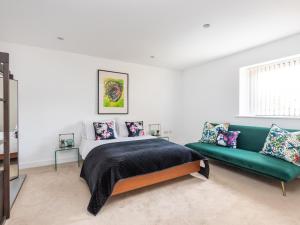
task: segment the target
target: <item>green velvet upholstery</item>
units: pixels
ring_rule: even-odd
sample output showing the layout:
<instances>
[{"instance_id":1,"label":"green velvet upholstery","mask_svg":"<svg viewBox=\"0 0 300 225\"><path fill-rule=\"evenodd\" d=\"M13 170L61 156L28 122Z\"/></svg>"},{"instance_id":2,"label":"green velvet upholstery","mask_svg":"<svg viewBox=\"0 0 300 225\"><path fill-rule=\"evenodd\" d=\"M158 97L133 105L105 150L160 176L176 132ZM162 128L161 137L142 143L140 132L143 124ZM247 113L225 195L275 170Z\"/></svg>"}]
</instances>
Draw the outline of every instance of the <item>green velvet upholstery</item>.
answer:
<instances>
[{"instance_id":1,"label":"green velvet upholstery","mask_svg":"<svg viewBox=\"0 0 300 225\"><path fill-rule=\"evenodd\" d=\"M269 132L270 128L258 127L244 126L234 125L230 125L229 130L232 131L239 131L241 132L238 138L237 148L258 152L263 148L266 138Z\"/></svg>"},{"instance_id":2,"label":"green velvet upholstery","mask_svg":"<svg viewBox=\"0 0 300 225\"><path fill-rule=\"evenodd\" d=\"M234 125L230 125L229 130L233 131L235 130L242 131L238 139L237 149L232 149L225 147L197 142L188 144L186 146L197 151L205 156L225 162L254 172L260 174L268 176L287 182L292 180L299 176L300 176L300 167L286 161L269 156L258 153L263 147L266 138L270 129L271 128L255 127ZM289 131L295 131L294 129Z\"/></svg>"},{"instance_id":3,"label":"green velvet upholstery","mask_svg":"<svg viewBox=\"0 0 300 225\"><path fill-rule=\"evenodd\" d=\"M239 131L241 132L238 138L237 148L258 152L261 151L264 145L267 136L270 130L270 128L260 127L247 126L237 125L230 125L229 128L230 131ZM297 130L287 130L292 132Z\"/></svg>"}]
</instances>

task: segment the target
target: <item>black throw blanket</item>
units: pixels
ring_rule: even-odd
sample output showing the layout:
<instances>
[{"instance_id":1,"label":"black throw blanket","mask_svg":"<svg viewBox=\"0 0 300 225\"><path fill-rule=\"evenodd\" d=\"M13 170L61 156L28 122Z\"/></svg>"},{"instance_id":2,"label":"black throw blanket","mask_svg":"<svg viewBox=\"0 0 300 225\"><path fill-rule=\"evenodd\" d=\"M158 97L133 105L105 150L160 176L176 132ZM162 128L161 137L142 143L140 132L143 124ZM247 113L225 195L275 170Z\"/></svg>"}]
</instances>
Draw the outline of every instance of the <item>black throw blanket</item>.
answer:
<instances>
[{"instance_id":1,"label":"black throw blanket","mask_svg":"<svg viewBox=\"0 0 300 225\"><path fill-rule=\"evenodd\" d=\"M209 174L209 170L208 161L200 154L186 147L161 139L145 139L147 140L130 141L126 142L110 143L96 147L88 154L83 164L80 176L85 179L89 187L91 194L91 198L88 207L88 211L93 214L96 215L112 193L115 184L121 179L153 172L161 170L196 160L204 160L205 168L201 169L199 172L207 178Z\"/></svg>"}]
</instances>

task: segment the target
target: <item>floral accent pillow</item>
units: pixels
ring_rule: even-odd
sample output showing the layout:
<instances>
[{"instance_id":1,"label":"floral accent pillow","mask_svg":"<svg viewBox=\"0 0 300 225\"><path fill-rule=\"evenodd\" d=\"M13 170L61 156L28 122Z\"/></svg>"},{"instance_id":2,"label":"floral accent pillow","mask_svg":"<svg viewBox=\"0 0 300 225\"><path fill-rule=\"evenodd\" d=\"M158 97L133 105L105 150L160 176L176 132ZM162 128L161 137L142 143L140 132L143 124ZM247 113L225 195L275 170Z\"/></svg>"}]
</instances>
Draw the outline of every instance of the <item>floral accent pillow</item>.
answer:
<instances>
[{"instance_id":1,"label":"floral accent pillow","mask_svg":"<svg viewBox=\"0 0 300 225\"><path fill-rule=\"evenodd\" d=\"M227 132L229 127L229 123L220 124L216 125L214 125L208 122L207 121L204 125L204 127L201 140L200 141L200 142L205 143L215 144L217 140L218 133L221 132Z\"/></svg>"},{"instance_id":2,"label":"floral accent pillow","mask_svg":"<svg viewBox=\"0 0 300 225\"><path fill-rule=\"evenodd\" d=\"M229 131L227 132L219 132L218 136L217 137L217 145L233 148L236 148L237 146L237 139L240 133L240 131Z\"/></svg>"},{"instance_id":3,"label":"floral accent pillow","mask_svg":"<svg viewBox=\"0 0 300 225\"><path fill-rule=\"evenodd\" d=\"M299 166L300 166L300 142L298 138L297 140L297 134L298 132L291 133L273 124L268 135L266 139L266 141L262 150L260 153L267 155L273 156L293 163Z\"/></svg>"},{"instance_id":4,"label":"floral accent pillow","mask_svg":"<svg viewBox=\"0 0 300 225\"><path fill-rule=\"evenodd\" d=\"M287 147L292 148L292 147L299 148L300 146L300 131L296 132L294 132L290 133L290 136L288 138L288 144L289 146Z\"/></svg>"},{"instance_id":5,"label":"floral accent pillow","mask_svg":"<svg viewBox=\"0 0 300 225\"><path fill-rule=\"evenodd\" d=\"M139 121L135 122L125 122L128 132L129 133L128 136L129 137L144 136L145 134L143 126L143 121Z\"/></svg>"},{"instance_id":6,"label":"floral accent pillow","mask_svg":"<svg viewBox=\"0 0 300 225\"><path fill-rule=\"evenodd\" d=\"M115 126L114 121L108 121L104 122L94 122L93 124L95 132L95 138L96 140L100 140L115 139L115 129L114 131Z\"/></svg>"}]
</instances>

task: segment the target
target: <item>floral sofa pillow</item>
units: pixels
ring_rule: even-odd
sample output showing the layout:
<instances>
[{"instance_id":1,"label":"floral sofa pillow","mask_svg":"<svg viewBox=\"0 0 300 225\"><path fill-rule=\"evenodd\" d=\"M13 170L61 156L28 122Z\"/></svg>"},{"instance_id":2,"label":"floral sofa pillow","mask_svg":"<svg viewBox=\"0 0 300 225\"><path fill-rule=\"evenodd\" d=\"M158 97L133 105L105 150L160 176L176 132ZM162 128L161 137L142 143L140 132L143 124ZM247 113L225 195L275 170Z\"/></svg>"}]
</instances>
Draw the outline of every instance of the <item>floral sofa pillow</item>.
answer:
<instances>
[{"instance_id":1,"label":"floral sofa pillow","mask_svg":"<svg viewBox=\"0 0 300 225\"><path fill-rule=\"evenodd\" d=\"M300 139L298 139L299 135L299 132L296 132L292 133L279 127L278 126L273 124L268 135L266 139L266 141L262 150L260 153L276 157L282 159L300 166Z\"/></svg>"},{"instance_id":2,"label":"floral sofa pillow","mask_svg":"<svg viewBox=\"0 0 300 225\"><path fill-rule=\"evenodd\" d=\"M220 124L216 125L214 125L208 122L207 121L204 125L202 136L201 140L199 141L203 143L216 144L217 138L219 132L227 132L229 127L229 123Z\"/></svg>"},{"instance_id":3,"label":"floral sofa pillow","mask_svg":"<svg viewBox=\"0 0 300 225\"><path fill-rule=\"evenodd\" d=\"M294 132L290 133L289 137L288 138L288 147L291 148L293 147L298 148L300 147L300 131L296 132Z\"/></svg>"},{"instance_id":4,"label":"floral sofa pillow","mask_svg":"<svg viewBox=\"0 0 300 225\"><path fill-rule=\"evenodd\" d=\"M145 134L143 126L143 121L139 121L135 122L125 122L128 132L128 137L144 136Z\"/></svg>"},{"instance_id":5,"label":"floral sofa pillow","mask_svg":"<svg viewBox=\"0 0 300 225\"><path fill-rule=\"evenodd\" d=\"M223 146L231 148L236 148L237 146L237 140L240 133L240 131L230 131L226 132L219 132L219 133L217 137L217 145Z\"/></svg>"},{"instance_id":6,"label":"floral sofa pillow","mask_svg":"<svg viewBox=\"0 0 300 225\"><path fill-rule=\"evenodd\" d=\"M115 126L114 121L108 121L104 122L94 122L93 124L95 132L95 138L96 140L100 140L115 139Z\"/></svg>"}]
</instances>

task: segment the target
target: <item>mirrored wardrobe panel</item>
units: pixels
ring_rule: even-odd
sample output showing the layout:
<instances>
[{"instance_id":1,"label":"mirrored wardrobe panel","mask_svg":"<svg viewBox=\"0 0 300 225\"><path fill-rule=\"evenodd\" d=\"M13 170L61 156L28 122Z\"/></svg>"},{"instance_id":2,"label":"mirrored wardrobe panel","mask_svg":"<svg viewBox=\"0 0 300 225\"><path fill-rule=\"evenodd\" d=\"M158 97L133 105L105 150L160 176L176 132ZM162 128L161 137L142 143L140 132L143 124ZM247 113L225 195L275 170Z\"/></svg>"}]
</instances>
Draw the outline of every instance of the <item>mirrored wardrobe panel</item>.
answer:
<instances>
[{"instance_id":1,"label":"mirrored wardrobe panel","mask_svg":"<svg viewBox=\"0 0 300 225\"><path fill-rule=\"evenodd\" d=\"M4 168L4 163L2 158L0 161L0 224L4 224L5 223L4 206ZM3 151L3 142L4 144L3 135L3 121L2 123L3 119L4 121L3 114L0 114L0 132L1 130L0 137L0 141L1 151ZM0 105L1 111L3 108L3 101L0 101ZM2 70L1 66L2 66L0 63L0 77L2 74ZM3 89L3 83L0 83L0 89L4 90ZM3 93L3 92L4 91L0 92ZM3 152L2 153L3 155Z\"/></svg>"},{"instance_id":2,"label":"mirrored wardrobe panel","mask_svg":"<svg viewBox=\"0 0 300 225\"><path fill-rule=\"evenodd\" d=\"M9 94L8 88L9 86L9 54L0 52L0 77L3 80L0 83L0 106L1 110L0 117L0 156L1 154L0 163L0 224L4 224L6 219L10 216L10 184L9 169L10 171L9 164L9 140L8 136L9 126L9 110L8 112L9 106L9 101L7 101L9 98L8 94ZM3 81L5 77L4 82Z\"/></svg>"},{"instance_id":3,"label":"mirrored wardrobe panel","mask_svg":"<svg viewBox=\"0 0 300 225\"><path fill-rule=\"evenodd\" d=\"M9 82L9 113L10 119L9 124L10 122L9 128L10 150L10 180L17 178L19 176L19 172L18 147L19 146L18 141L18 82L19 81L10 79ZM3 120L0 120L0 159L2 162L4 157L3 152ZM3 77L0 77L0 98L3 98ZM3 118L3 107L0 107L0 118Z\"/></svg>"},{"instance_id":4,"label":"mirrored wardrobe panel","mask_svg":"<svg viewBox=\"0 0 300 225\"><path fill-rule=\"evenodd\" d=\"M26 175L19 175L19 146L18 105L18 81L14 80L9 68L9 54L7 53L0 52L0 224L3 224L10 216L10 209L15 201L25 179Z\"/></svg>"}]
</instances>

